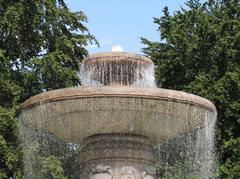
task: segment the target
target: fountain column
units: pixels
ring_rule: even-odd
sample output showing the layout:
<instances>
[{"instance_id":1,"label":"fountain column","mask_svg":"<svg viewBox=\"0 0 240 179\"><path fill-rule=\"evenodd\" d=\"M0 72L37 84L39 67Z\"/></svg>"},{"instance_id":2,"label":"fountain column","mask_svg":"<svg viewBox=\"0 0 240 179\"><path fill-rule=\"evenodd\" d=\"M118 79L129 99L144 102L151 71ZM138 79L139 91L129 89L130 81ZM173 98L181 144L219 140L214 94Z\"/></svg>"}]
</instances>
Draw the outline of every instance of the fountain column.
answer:
<instances>
[{"instance_id":1,"label":"fountain column","mask_svg":"<svg viewBox=\"0 0 240 179\"><path fill-rule=\"evenodd\" d=\"M149 138L142 136L138 135L120 134L107 134L105 135L94 135L86 138L83 144L83 148L81 154L81 162L83 166L83 172L81 178L100 179L113 179L111 178L120 179L151 179L155 178L155 171L153 166L154 160L154 156L153 151Z\"/></svg>"}]
</instances>

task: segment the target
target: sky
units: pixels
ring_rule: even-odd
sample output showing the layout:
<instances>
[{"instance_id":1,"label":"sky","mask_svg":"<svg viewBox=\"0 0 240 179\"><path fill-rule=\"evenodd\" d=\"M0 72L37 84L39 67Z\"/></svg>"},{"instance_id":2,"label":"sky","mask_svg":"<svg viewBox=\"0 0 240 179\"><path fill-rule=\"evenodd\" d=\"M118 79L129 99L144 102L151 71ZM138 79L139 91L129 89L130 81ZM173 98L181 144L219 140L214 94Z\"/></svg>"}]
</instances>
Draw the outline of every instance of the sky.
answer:
<instances>
[{"instance_id":1,"label":"sky","mask_svg":"<svg viewBox=\"0 0 240 179\"><path fill-rule=\"evenodd\" d=\"M146 38L152 41L160 41L160 36L157 30L158 26L153 23L153 17L159 17L163 15L162 10L167 5L171 13L175 11L180 9L180 7L185 7L184 3L187 0L65 0L65 1L69 8L73 11L83 11L88 18L88 22L86 25L91 33L95 36L100 44L100 47L94 44L90 44L87 48L90 54L98 52L119 51L123 51L137 53L142 53L141 50L144 46L141 42L140 37Z\"/></svg>"}]
</instances>

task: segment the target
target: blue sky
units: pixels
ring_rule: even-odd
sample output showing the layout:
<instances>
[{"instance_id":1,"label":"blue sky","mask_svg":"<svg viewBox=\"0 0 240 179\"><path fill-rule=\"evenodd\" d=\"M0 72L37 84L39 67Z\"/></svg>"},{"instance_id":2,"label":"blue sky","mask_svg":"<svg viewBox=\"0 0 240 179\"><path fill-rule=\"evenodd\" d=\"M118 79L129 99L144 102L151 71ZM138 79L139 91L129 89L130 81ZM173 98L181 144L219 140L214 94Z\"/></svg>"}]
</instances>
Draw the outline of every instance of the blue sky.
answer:
<instances>
[{"instance_id":1,"label":"blue sky","mask_svg":"<svg viewBox=\"0 0 240 179\"><path fill-rule=\"evenodd\" d=\"M169 7L170 12L177 10L182 6L183 8L185 0L65 0L65 1L69 8L73 11L77 11L81 10L86 14L89 20L88 21L87 26L92 34L95 35L100 44L100 49L95 45L90 45L87 47L90 53L111 51L113 46L115 50L121 50L121 48L125 51L129 52L140 53L143 46L143 44L141 44L140 37L144 37L151 40L155 41L159 41L159 35L157 31L157 25L153 23L153 17L158 17L162 16L162 10L165 6Z\"/></svg>"}]
</instances>

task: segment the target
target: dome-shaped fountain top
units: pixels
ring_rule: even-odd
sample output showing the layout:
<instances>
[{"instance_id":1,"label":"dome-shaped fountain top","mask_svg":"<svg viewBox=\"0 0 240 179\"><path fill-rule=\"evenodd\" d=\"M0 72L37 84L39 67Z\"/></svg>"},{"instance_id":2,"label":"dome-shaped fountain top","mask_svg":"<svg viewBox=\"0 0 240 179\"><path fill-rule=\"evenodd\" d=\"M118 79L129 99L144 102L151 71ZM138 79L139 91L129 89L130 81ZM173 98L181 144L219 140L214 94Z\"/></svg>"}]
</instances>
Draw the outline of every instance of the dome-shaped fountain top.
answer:
<instances>
[{"instance_id":1,"label":"dome-shaped fountain top","mask_svg":"<svg viewBox=\"0 0 240 179\"><path fill-rule=\"evenodd\" d=\"M154 87L154 78L153 74L154 66L152 61L148 58L142 55L130 53L122 52L106 52L104 53L98 53L91 55L83 60L81 64L80 72L80 76L81 80L83 86L90 86L113 85L130 86L147 87Z\"/></svg>"},{"instance_id":2,"label":"dome-shaped fountain top","mask_svg":"<svg viewBox=\"0 0 240 179\"><path fill-rule=\"evenodd\" d=\"M88 63L94 61L94 60L103 61L117 61L115 60L128 61L138 62L140 61L144 63L146 63L153 64L152 60L142 55L133 53L125 52L100 52L102 53L98 53L92 54L87 57L83 60L84 63Z\"/></svg>"}]
</instances>

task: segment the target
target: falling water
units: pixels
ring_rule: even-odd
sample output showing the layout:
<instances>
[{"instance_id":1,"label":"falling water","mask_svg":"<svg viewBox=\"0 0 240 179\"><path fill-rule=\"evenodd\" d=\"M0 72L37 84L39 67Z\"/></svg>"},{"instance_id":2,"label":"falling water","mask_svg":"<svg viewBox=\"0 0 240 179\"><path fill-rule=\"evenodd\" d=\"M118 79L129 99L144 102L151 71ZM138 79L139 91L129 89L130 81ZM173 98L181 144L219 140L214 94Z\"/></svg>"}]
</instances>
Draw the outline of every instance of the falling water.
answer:
<instances>
[{"instance_id":1,"label":"falling water","mask_svg":"<svg viewBox=\"0 0 240 179\"><path fill-rule=\"evenodd\" d=\"M159 178L173 178L202 179L206 179L215 178L216 170L217 166L216 165L215 147L214 130L216 119L216 113L213 114L207 111L206 114L203 127L196 130L181 134L167 141L156 146L155 150L158 157L158 162L156 162L156 166Z\"/></svg>"},{"instance_id":2,"label":"falling water","mask_svg":"<svg viewBox=\"0 0 240 179\"><path fill-rule=\"evenodd\" d=\"M24 178L28 179L37 178L64 178L77 179L81 172L81 164L79 158L81 154L81 146L75 135L79 132L85 134L92 130L111 130L111 125L114 129L120 122L131 121L127 127L132 132L140 130L145 131L150 128L153 133L163 133L159 142L154 148L157 158L156 164L157 178L196 178L203 179L214 178L214 174L216 169L215 163L214 146L214 130L216 119L216 112L186 103L174 103L173 101L144 99L137 97L116 97L86 98L79 99L78 102L69 100L65 100L54 102L44 102L37 106L29 109L22 113L19 118L22 140L22 144L24 151ZM152 64L143 62L114 61L109 63L103 61L97 62L91 63L82 63L80 74L82 85L87 86L93 86L112 85L143 87L155 87L154 80L154 68ZM204 115L203 124L197 124L201 127L193 130L190 126L194 126L192 118L200 119ZM178 126L181 126L182 131L177 134L173 131L178 129ZM160 127L156 128L156 124L161 121ZM151 121L145 125L144 120ZM178 120L179 115L184 116ZM92 121L99 121L93 124ZM67 115L63 111L68 111Z\"/></svg>"},{"instance_id":3,"label":"falling water","mask_svg":"<svg viewBox=\"0 0 240 179\"><path fill-rule=\"evenodd\" d=\"M104 58L104 60L98 58L90 60L86 60L81 63L79 77L80 77L82 86L92 86L113 85L127 86L144 87L155 87L154 72L154 65L148 61L135 59L131 58L131 60L129 60L125 57L114 56L109 59Z\"/></svg>"},{"instance_id":4,"label":"falling water","mask_svg":"<svg viewBox=\"0 0 240 179\"><path fill-rule=\"evenodd\" d=\"M23 178L26 179L60 178L63 179L64 176L70 179L74 179L79 178L80 173L81 169L80 161L78 159L80 149L80 145L67 142L61 139L55 135L47 132L43 132L25 125L22 119L25 115L21 115L20 120L20 128L22 139L22 147L24 152L23 159L24 173ZM66 133L68 133L68 128L61 130ZM37 120L33 115L32 119ZM41 124L38 125L41 126ZM58 126L55 127L58 128Z\"/></svg>"}]
</instances>

